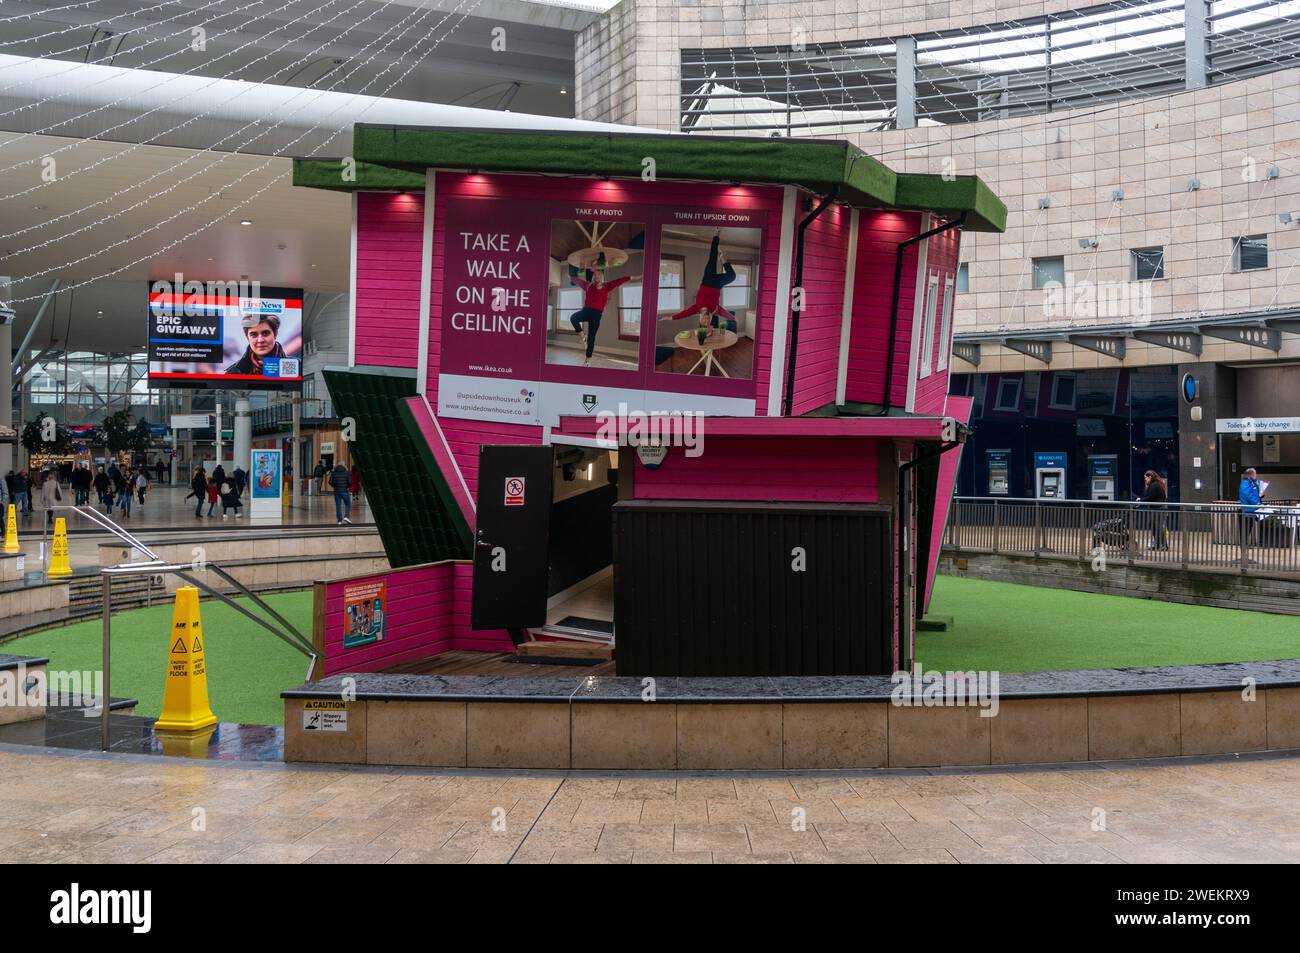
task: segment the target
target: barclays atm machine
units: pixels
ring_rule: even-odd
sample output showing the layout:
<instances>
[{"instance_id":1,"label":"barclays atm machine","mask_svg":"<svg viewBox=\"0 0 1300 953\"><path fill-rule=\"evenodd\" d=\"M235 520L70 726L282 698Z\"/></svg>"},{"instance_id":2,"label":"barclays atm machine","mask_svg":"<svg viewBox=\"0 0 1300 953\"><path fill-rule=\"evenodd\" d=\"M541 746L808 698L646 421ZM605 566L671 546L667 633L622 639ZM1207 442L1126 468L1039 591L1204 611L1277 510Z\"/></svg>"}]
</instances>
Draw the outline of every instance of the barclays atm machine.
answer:
<instances>
[{"instance_id":1,"label":"barclays atm machine","mask_svg":"<svg viewBox=\"0 0 1300 953\"><path fill-rule=\"evenodd\" d=\"M1067 454L1063 452L1034 453L1035 494L1038 499L1065 499L1067 490L1066 481Z\"/></svg>"},{"instance_id":2,"label":"barclays atm machine","mask_svg":"<svg viewBox=\"0 0 1300 953\"><path fill-rule=\"evenodd\" d=\"M1116 499L1117 461L1117 455L1089 455L1087 459L1088 476L1090 488L1090 498L1094 501L1112 501Z\"/></svg>"},{"instance_id":3,"label":"barclays atm machine","mask_svg":"<svg viewBox=\"0 0 1300 953\"><path fill-rule=\"evenodd\" d=\"M987 473L987 495L992 496L1007 496L1010 492L1010 471L1011 451L1007 449L986 451Z\"/></svg>"}]
</instances>

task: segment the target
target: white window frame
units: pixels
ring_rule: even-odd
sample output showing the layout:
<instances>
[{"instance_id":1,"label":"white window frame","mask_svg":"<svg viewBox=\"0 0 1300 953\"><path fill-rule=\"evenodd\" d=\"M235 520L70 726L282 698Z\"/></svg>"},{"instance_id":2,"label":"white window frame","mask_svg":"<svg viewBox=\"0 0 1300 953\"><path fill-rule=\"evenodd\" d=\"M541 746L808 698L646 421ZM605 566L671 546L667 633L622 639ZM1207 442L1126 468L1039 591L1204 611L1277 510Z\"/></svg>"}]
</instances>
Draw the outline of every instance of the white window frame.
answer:
<instances>
[{"instance_id":1,"label":"white window frame","mask_svg":"<svg viewBox=\"0 0 1300 953\"><path fill-rule=\"evenodd\" d=\"M941 314L940 335L938 342L937 371L944 371L948 369L951 349L950 344L950 334L952 326L956 281L955 273L947 277L944 286L944 296Z\"/></svg>"},{"instance_id":2,"label":"white window frame","mask_svg":"<svg viewBox=\"0 0 1300 953\"><path fill-rule=\"evenodd\" d=\"M921 351L919 361L919 378L926 378L932 371L934 347L933 338L937 313L939 277L936 273L928 276L924 304L920 341Z\"/></svg>"},{"instance_id":3,"label":"white window frame","mask_svg":"<svg viewBox=\"0 0 1300 953\"><path fill-rule=\"evenodd\" d=\"M1022 378L1001 377L998 382L994 397L994 412L1019 413L1024 382ZM1005 406L1001 398L1003 385L1015 385L1015 394L1012 406Z\"/></svg>"},{"instance_id":4,"label":"white window frame","mask_svg":"<svg viewBox=\"0 0 1300 953\"><path fill-rule=\"evenodd\" d=\"M1049 409L1075 410L1077 405L1078 383L1077 375L1072 373L1058 372L1052 375L1052 389L1049 398ZM1073 385L1070 403L1059 402L1057 389L1059 382L1068 379Z\"/></svg>"}]
</instances>

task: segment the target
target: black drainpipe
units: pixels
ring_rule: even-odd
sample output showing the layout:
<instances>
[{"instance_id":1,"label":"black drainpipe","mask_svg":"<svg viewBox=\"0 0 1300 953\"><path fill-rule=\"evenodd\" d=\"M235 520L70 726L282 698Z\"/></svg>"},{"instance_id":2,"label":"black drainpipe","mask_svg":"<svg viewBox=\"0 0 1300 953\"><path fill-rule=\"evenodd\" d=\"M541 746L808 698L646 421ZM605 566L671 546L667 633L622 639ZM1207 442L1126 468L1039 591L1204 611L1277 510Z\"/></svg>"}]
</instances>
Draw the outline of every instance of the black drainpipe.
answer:
<instances>
[{"instance_id":1,"label":"black drainpipe","mask_svg":"<svg viewBox=\"0 0 1300 953\"><path fill-rule=\"evenodd\" d=\"M897 544L897 586L899 597L896 609L897 629L896 633L900 671L910 671L913 661L907 654L913 621L912 613L903 611L911 588L907 581L907 571L910 564L910 552L907 542L907 535L910 528L906 521L911 509L911 497L908 477L912 469L921 464L961 446L961 442L944 443L937 449L926 452L901 465L898 470L899 528Z\"/></svg>"},{"instance_id":2,"label":"black drainpipe","mask_svg":"<svg viewBox=\"0 0 1300 953\"><path fill-rule=\"evenodd\" d=\"M891 304L891 313L888 342L885 384L881 410L877 416L884 416L890 408L890 400L894 363L893 353L896 344L898 309L904 253L907 247L953 228L958 228L964 225L969 212L963 211L957 219L905 240L897 245Z\"/></svg>"},{"instance_id":3,"label":"black drainpipe","mask_svg":"<svg viewBox=\"0 0 1300 953\"><path fill-rule=\"evenodd\" d=\"M834 184L820 203L798 226L795 257L795 273L793 289L802 289L805 240L805 230L837 197L839 190L839 184ZM790 334L786 386L783 408L783 416L790 416L792 412L798 344L799 321L802 308L796 307L791 309ZM798 299L802 304L802 293Z\"/></svg>"}]
</instances>

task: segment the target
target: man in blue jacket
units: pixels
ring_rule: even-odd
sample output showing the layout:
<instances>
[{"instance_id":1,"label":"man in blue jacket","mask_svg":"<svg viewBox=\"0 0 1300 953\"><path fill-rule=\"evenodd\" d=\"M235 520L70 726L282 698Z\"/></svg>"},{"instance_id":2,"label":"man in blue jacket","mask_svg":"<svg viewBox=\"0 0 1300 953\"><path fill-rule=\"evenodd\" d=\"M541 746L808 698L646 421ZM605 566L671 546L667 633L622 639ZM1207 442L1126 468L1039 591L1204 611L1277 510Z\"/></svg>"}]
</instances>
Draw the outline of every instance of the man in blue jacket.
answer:
<instances>
[{"instance_id":1,"label":"man in blue jacket","mask_svg":"<svg viewBox=\"0 0 1300 953\"><path fill-rule=\"evenodd\" d=\"M1255 468L1249 468L1244 471L1239 490L1239 502L1242 507L1242 521L1247 528L1248 538L1251 542L1256 541L1258 520L1254 515L1257 509L1262 504L1262 493Z\"/></svg>"}]
</instances>

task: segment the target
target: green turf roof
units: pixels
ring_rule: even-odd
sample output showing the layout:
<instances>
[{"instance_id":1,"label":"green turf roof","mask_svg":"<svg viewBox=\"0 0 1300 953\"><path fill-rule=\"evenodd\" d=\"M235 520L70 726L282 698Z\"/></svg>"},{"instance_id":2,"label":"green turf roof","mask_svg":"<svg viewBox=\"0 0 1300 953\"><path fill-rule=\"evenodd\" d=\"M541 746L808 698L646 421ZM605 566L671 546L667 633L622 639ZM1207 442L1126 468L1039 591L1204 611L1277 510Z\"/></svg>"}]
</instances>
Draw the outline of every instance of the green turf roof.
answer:
<instances>
[{"instance_id":1,"label":"green turf roof","mask_svg":"<svg viewBox=\"0 0 1300 953\"><path fill-rule=\"evenodd\" d=\"M633 133L563 132L417 127L359 124L352 131L356 178L344 181L340 159L295 159L294 184L344 190L423 189L425 168L641 178L652 158L657 178L794 185L822 195L838 187L838 200L850 205L931 210L949 216L966 210L968 231L1004 231L1006 208L977 176L942 177L899 175L851 144L839 140L773 139Z\"/></svg>"},{"instance_id":2,"label":"green turf roof","mask_svg":"<svg viewBox=\"0 0 1300 953\"><path fill-rule=\"evenodd\" d=\"M444 560L469 558L471 550L469 529L424 441L405 406L405 400L416 395L414 376L326 368L323 376L341 418L352 418L356 428L350 447L390 565L394 568Z\"/></svg>"},{"instance_id":3,"label":"green turf roof","mask_svg":"<svg viewBox=\"0 0 1300 953\"><path fill-rule=\"evenodd\" d=\"M295 159L293 169L293 184L298 186L349 191L354 190L381 191L394 190L398 191L423 190L425 186L425 174L420 171L356 161L350 169L343 159Z\"/></svg>"},{"instance_id":4,"label":"green turf roof","mask_svg":"<svg viewBox=\"0 0 1300 953\"><path fill-rule=\"evenodd\" d=\"M1006 228L1007 208L978 176L951 176L916 174L899 174L894 205L901 208L934 211L946 218L953 218L965 210L968 214L966 229L1002 232ZM971 220L983 223L985 227L971 229Z\"/></svg>"}]
</instances>

